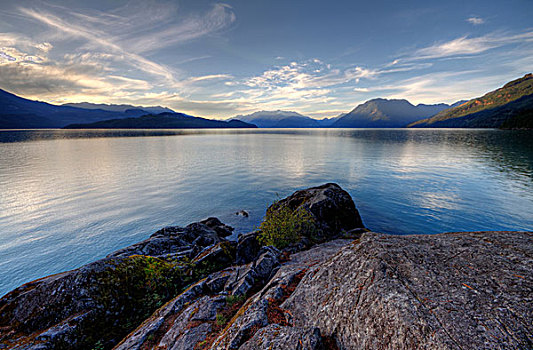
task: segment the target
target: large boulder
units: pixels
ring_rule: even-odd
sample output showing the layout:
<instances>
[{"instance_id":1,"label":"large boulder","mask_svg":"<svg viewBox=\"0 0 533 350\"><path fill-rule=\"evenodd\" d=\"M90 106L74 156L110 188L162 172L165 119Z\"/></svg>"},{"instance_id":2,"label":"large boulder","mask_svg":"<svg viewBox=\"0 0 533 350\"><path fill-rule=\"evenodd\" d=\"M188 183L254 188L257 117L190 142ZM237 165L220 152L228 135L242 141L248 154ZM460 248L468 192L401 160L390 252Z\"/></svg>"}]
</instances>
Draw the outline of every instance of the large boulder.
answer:
<instances>
[{"instance_id":1,"label":"large boulder","mask_svg":"<svg viewBox=\"0 0 533 350\"><path fill-rule=\"evenodd\" d=\"M108 255L108 257L125 257L133 255L147 255L159 257L167 257L170 255L174 257L188 256L190 258L196 254L198 250L221 242L227 236L231 235L233 228L222 223L219 219L211 217L202 221L190 224L185 227L174 226L162 228L153 234L148 239L121 249Z\"/></svg>"},{"instance_id":2,"label":"large boulder","mask_svg":"<svg viewBox=\"0 0 533 350\"><path fill-rule=\"evenodd\" d=\"M260 233L260 231L255 231L245 234L239 235L238 240L236 255L236 262L238 265L250 263L252 261L256 258L261 248L261 245L258 240L258 236Z\"/></svg>"},{"instance_id":3,"label":"large boulder","mask_svg":"<svg viewBox=\"0 0 533 350\"><path fill-rule=\"evenodd\" d=\"M360 243L346 246L332 259L321 264L315 274L306 274L292 295L280 306L290 312L294 327L307 328L318 327L322 335L333 337L341 349L477 349L533 349L533 307L533 232L479 232L430 235L402 236L364 233Z\"/></svg>"},{"instance_id":4,"label":"large boulder","mask_svg":"<svg viewBox=\"0 0 533 350\"><path fill-rule=\"evenodd\" d=\"M302 232L303 238L296 250L300 250L316 243L338 238L348 232L357 232L359 234L364 228L362 220L350 195L338 185L334 183L327 183L320 186L297 191L288 197L276 202L267 209L266 220L270 217L275 216L277 212L287 209L292 212L304 210L308 213L316 226L317 230L312 233L312 237L307 237L307 232Z\"/></svg>"},{"instance_id":5,"label":"large boulder","mask_svg":"<svg viewBox=\"0 0 533 350\"><path fill-rule=\"evenodd\" d=\"M289 196L272 204L267 210L265 220L270 220L279 214L284 218L275 220L288 221L286 212L291 213L288 217L293 217L294 221L298 221L297 215L303 210L308 216L302 219L306 227L300 227L294 240L290 239L282 245L278 245L288 252L295 252L307 249L315 244L338 238L358 238L363 232L368 231L364 227L360 216L350 195L338 185L333 183L327 183L320 186L297 191ZM236 264L246 264L256 259L261 248L260 237L263 232L259 230L238 236L236 259ZM276 244L275 240L268 244Z\"/></svg>"}]
</instances>

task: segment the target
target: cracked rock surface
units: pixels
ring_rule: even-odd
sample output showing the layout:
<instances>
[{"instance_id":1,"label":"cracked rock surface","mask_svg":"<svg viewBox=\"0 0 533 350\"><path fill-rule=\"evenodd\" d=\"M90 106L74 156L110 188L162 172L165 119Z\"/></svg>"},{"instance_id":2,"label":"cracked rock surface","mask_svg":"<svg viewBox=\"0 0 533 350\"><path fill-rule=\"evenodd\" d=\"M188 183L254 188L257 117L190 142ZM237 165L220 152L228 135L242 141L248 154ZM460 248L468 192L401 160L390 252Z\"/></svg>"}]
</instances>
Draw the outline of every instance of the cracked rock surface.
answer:
<instances>
[{"instance_id":1,"label":"cracked rock surface","mask_svg":"<svg viewBox=\"0 0 533 350\"><path fill-rule=\"evenodd\" d=\"M533 232L478 232L430 235L402 236L364 233L359 244L349 245L340 250L337 255L322 265L317 273L306 275L292 294L281 306L291 312L295 326L305 328L318 327L323 335L334 336L340 349L533 349Z\"/></svg>"}]
</instances>

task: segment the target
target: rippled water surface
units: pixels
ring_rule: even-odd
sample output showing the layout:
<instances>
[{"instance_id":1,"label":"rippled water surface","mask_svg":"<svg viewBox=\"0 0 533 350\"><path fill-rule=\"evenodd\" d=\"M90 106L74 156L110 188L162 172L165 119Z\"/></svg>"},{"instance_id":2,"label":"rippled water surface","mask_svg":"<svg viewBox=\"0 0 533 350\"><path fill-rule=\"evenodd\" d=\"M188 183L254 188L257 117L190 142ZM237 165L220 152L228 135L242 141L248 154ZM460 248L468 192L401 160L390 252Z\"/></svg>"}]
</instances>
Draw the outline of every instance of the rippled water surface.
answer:
<instances>
[{"instance_id":1,"label":"rippled water surface","mask_svg":"<svg viewBox=\"0 0 533 350\"><path fill-rule=\"evenodd\" d=\"M235 233L246 232L259 223L269 203L298 189L329 182L337 182L352 195L367 227L377 231L401 234L488 230L533 230L533 133L526 131L474 130L337 129L278 130L263 130L157 131L0 131L0 295L27 281L76 267L102 257L115 250L146 238L157 229L167 225L183 225L210 216L216 216L237 228ZM250 218L236 217L233 213L242 209L250 211Z\"/></svg>"}]
</instances>

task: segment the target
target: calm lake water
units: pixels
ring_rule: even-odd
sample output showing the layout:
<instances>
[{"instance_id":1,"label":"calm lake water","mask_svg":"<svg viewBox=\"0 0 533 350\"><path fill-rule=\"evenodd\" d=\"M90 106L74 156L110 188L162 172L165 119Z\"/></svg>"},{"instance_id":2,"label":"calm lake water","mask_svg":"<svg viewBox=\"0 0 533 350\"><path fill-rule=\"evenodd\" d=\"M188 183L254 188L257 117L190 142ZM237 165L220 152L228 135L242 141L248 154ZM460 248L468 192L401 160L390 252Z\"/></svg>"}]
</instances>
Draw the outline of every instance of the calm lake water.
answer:
<instances>
[{"instance_id":1,"label":"calm lake water","mask_svg":"<svg viewBox=\"0 0 533 350\"><path fill-rule=\"evenodd\" d=\"M211 216L217 216L236 228L236 234L248 231L258 225L270 203L299 189L335 181L351 194L367 227L376 231L400 234L487 230L533 230L533 133L526 131L477 130L333 129L280 130L260 130L156 131L0 131L0 296L24 282L50 274L74 268L102 257L113 251L146 238L157 229L169 225L183 225ZM250 211L250 218L236 217L234 213L242 209Z\"/></svg>"}]
</instances>

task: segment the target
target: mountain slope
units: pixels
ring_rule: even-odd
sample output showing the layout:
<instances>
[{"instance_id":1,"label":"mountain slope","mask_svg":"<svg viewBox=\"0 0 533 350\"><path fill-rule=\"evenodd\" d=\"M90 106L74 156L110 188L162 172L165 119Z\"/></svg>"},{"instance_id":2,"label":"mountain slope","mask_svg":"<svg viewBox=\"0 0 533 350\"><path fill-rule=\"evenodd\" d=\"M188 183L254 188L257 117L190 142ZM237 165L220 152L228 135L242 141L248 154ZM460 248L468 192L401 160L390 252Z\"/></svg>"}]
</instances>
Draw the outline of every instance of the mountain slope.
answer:
<instances>
[{"instance_id":1,"label":"mountain slope","mask_svg":"<svg viewBox=\"0 0 533 350\"><path fill-rule=\"evenodd\" d=\"M247 115L238 115L231 119L237 119L246 122L255 124L260 128L312 128L321 127L321 124L315 119L308 117L296 112L279 110L275 111L260 111Z\"/></svg>"},{"instance_id":2,"label":"mountain slope","mask_svg":"<svg viewBox=\"0 0 533 350\"><path fill-rule=\"evenodd\" d=\"M426 105L420 104L416 106L412 105L409 101L402 99L389 99L376 98L368 101L358 106L333 123L332 127L346 128L363 127L367 128L382 127L403 127L412 122L435 114L450 107L448 104Z\"/></svg>"},{"instance_id":3,"label":"mountain slope","mask_svg":"<svg viewBox=\"0 0 533 350\"><path fill-rule=\"evenodd\" d=\"M495 128L503 126L507 122L511 123L511 119L518 118L513 123L526 118L514 127L520 127L523 123L527 123L527 115L532 115L533 103L532 99L533 93L533 76L530 72L523 77L510 82L506 84L501 88L490 92L481 97L475 98L465 103L445 111L443 111L430 118L418 121L409 125L409 127L468 127Z\"/></svg>"},{"instance_id":4,"label":"mountain slope","mask_svg":"<svg viewBox=\"0 0 533 350\"><path fill-rule=\"evenodd\" d=\"M324 128L327 127L331 127L337 120L341 118L342 114L341 116L338 116L329 118L317 119L319 126Z\"/></svg>"},{"instance_id":5,"label":"mountain slope","mask_svg":"<svg viewBox=\"0 0 533 350\"><path fill-rule=\"evenodd\" d=\"M137 106L122 104L97 104L85 102L79 103L71 103L61 105L63 106L67 106L86 109L97 109L116 112L126 112L130 110L141 110L147 113L154 113L154 114L167 112L174 113L174 111L168 108L159 106L151 106L147 107L143 106Z\"/></svg>"},{"instance_id":6,"label":"mountain slope","mask_svg":"<svg viewBox=\"0 0 533 350\"><path fill-rule=\"evenodd\" d=\"M87 123L114 118L121 118L142 115L147 112L137 110L132 113L125 113L95 109L86 109L68 106L58 106L43 102L25 99L0 89L0 129L17 128L53 128L62 127L68 124L75 123Z\"/></svg>"},{"instance_id":7,"label":"mountain slope","mask_svg":"<svg viewBox=\"0 0 533 350\"><path fill-rule=\"evenodd\" d=\"M180 129L197 128L256 128L255 125L243 122L239 120L221 121L189 116L181 113L170 113L167 112L154 115L150 114L135 118L114 119L85 124L72 124L63 128L68 129L171 129L176 128Z\"/></svg>"}]
</instances>

